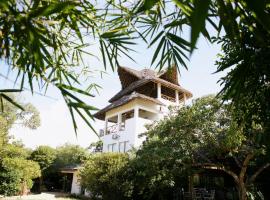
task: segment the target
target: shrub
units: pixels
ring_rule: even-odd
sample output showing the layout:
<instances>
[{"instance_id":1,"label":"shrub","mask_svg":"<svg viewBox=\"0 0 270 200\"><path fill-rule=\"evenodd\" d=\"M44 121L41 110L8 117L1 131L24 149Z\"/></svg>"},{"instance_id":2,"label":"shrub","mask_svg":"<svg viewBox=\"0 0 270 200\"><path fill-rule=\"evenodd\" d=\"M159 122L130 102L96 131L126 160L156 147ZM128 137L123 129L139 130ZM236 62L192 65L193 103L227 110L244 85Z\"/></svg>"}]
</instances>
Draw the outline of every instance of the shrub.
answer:
<instances>
[{"instance_id":1,"label":"shrub","mask_svg":"<svg viewBox=\"0 0 270 200\"><path fill-rule=\"evenodd\" d=\"M81 182L83 187L89 191L90 191L94 199L98 199L101 198L105 200L111 200L128 199L129 197L131 186L128 182L124 181L123 172L129 160L128 154L118 153L100 153L92 156L87 160L83 167L80 171Z\"/></svg>"},{"instance_id":2,"label":"shrub","mask_svg":"<svg viewBox=\"0 0 270 200\"><path fill-rule=\"evenodd\" d=\"M31 180L40 176L40 168L38 164L36 162L24 159L25 158L4 158L2 162L2 167L0 175L1 184L0 185L0 193L6 195L14 195L19 193L20 192L24 192L27 188L31 188L33 183Z\"/></svg>"}]
</instances>

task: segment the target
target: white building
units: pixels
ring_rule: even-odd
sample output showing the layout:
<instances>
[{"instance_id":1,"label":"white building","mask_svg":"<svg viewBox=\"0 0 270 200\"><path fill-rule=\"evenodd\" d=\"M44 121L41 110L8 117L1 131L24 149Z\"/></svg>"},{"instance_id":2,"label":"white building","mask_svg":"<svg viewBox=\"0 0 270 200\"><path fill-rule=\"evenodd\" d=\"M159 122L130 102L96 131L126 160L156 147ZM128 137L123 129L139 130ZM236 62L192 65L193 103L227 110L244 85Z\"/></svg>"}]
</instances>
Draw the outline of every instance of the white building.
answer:
<instances>
[{"instance_id":1,"label":"white building","mask_svg":"<svg viewBox=\"0 0 270 200\"><path fill-rule=\"evenodd\" d=\"M81 167L80 165L71 165L69 166L64 167L66 168L62 168L60 172L63 174L68 174L72 175L71 182L72 180L71 185L71 189L70 193L72 194L76 194L81 195L79 194L84 194L84 192L81 187L79 178L78 173L78 172Z\"/></svg>"},{"instance_id":2,"label":"white building","mask_svg":"<svg viewBox=\"0 0 270 200\"><path fill-rule=\"evenodd\" d=\"M168 114L168 106L179 106L184 103L187 99L192 97L191 91L190 92L179 85L177 69L173 67L168 70L157 73L150 69L146 69L139 71L124 67L118 67L118 74L121 82L122 88L118 93L109 100L110 104L95 114L94 117L104 121L104 130L100 131L101 140L103 141L103 152L125 152L134 147L137 148L141 145L145 138L140 135L146 131L145 125L153 123L153 121L161 119Z\"/></svg>"}]
</instances>

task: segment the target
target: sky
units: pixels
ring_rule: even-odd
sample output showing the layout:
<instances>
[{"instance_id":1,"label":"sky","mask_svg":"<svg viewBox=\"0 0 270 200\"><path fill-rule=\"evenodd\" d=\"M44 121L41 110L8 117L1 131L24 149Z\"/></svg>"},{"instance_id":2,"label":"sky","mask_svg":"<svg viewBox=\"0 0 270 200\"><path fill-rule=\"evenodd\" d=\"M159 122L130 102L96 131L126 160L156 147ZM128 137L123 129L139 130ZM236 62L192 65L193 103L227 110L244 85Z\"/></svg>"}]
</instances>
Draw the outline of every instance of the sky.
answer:
<instances>
[{"instance_id":1,"label":"sky","mask_svg":"<svg viewBox=\"0 0 270 200\"><path fill-rule=\"evenodd\" d=\"M35 130L31 130L17 125L12 128L9 134L14 136L15 140L20 140L24 143L26 147L34 148L40 145L47 145L55 147L68 143L73 144L77 144L83 147L87 147L93 142L98 140L97 136L85 125L83 121L78 118L78 133L76 137L69 112L59 92L54 88L50 88L45 96L38 94L33 95L27 91L23 92L20 96L21 100L32 103L40 112L41 122L41 126ZM221 88L217 81L226 74L224 73L213 74L216 69L215 62L217 59L217 54L220 53L220 46L211 44L201 37L195 51L192 55L190 61L187 63L189 70L180 67L181 74L179 79L180 85L193 93L193 99L199 97L210 94L218 93ZM107 70L105 75L101 78L98 73L89 79L93 82L99 84L102 88L97 95L93 98L86 99L86 102L98 108L102 108L108 105L108 100L121 89L118 73ZM150 66L152 56L155 49L147 49L147 45L140 44L134 49L138 52L129 54L135 59L136 63L126 58L120 59L120 65L130 67L139 70L146 68L154 68ZM103 63L93 57L89 57L85 59L91 70L104 70ZM0 89L13 87L11 81L0 76ZM92 123L97 131L103 127L103 121L98 120ZM89 51L99 52L97 46L93 45ZM0 62L0 69L7 68L6 64ZM12 75L10 75L10 79L12 80Z\"/></svg>"}]
</instances>

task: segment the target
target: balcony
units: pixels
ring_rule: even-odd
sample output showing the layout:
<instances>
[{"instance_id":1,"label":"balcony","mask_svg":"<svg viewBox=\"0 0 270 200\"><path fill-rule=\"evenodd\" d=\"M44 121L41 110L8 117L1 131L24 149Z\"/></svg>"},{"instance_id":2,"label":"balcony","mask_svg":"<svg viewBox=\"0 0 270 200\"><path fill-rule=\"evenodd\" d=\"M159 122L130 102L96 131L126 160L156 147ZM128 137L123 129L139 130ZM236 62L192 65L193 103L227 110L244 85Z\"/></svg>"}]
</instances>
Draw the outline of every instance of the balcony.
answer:
<instances>
[{"instance_id":1,"label":"balcony","mask_svg":"<svg viewBox=\"0 0 270 200\"><path fill-rule=\"evenodd\" d=\"M176 99L173 97L168 96L164 94L161 94L161 98L163 99L171 102L176 103Z\"/></svg>"}]
</instances>

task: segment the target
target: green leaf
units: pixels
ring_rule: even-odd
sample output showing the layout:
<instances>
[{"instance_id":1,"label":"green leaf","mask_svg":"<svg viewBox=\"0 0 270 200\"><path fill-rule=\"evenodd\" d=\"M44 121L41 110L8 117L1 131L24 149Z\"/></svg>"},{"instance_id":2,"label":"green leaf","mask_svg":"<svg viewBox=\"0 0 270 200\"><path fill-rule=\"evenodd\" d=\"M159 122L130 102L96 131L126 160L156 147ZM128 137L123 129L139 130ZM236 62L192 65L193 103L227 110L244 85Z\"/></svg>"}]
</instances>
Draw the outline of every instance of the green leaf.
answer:
<instances>
[{"instance_id":1,"label":"green leaf","mask_svg":"<svg viewBox=\"0 0 270 200\"><path fill-rule=\"evenodd\" d=\"M46 5L42 7L35 9L29 13L29 17L48 16L57 13L63 12L67 12L67 11L75 6L75 5L74 1L66 1L64 2L51 3L48 5Z\"/></svg>"},{"instance_id":2,"label":"green leaf","mask_svg":"<svg viewBox=\"0 0 270 200\"><path fill-rule=\"evenodd\" d=\"M157 47L152 59L151 64L152 65L155 61L160 51L160 50L164 44L165 40L165 35L160 41L159 45Z\"/></svg>"},{"instance_id":3,"label":"green leaf","mask_svg":"<svg viewBox=\"0 0 270 200\"><path fill-rule=\"evenodd\" d=\"M87 92L74 87L69 85L61 84L57 84L55 85L59 88L64 88L72 91L75 92L86 95L92 97L94 97L94 95L90 94Z\"/></svg>"},{"instance_id":4,"label":"green leaf","mask_svg":"<svg viewBox=\"0 0 270 200\"><path fill-rule=\"evenodd\" d=\"M100 45L100 48L102 55L103 62L105 70L106 70L106 59L104 50L105 46L104 42L105 43L103 40L101 40L99 41Z\"/></svg>"},{"instance_id":5,"label":"green leaf","mask_svg":"<svg viewBox=\"0 0 270 200\"><path fill-rule=\"evenodd\" d=\"M97 108L93 106L87 105L86 104L81 102L77 103L73 102L69 102L68 105L72 107L81 108L88 110L99 110Z\"/></svg>"},{"instance_id":6,"label":"green leaf","mask_svg":"<svg viewBox=\"0 0 270 200\"><path fill-rule=\"evenodd\" d=\"M189 42L180 37L176 35L171 33L167 33L167 37L176 44L182 48L188 51L190 50L186 47L190 47L191 45Z\"/></svg>"},{"instance_id":7,"label":"green leaf","mask_svg":"<svg viewBox=\"0 0 270 200\"><path fill-rule=\"evenodd\" d=\"M15 92L22 92L22 90L20 89L0 89L0 93L4 93Z\"/></svg>"},{"instance_id":8,"label":"green leaf","mask_svg":"<svg viewBox=\"0 0 270 200\"><path fill-rule=\"evenodd\" d=\"M162 35L164 32L165 31L161 31L151 42L149 46L149 47L153 45Z\"/></svg>"},{"instance_id":9,"label":"green leaf","mask_svg":"<svg viewBox=\"0 0 270 200\"><path fill-rule=\"evenodd\" d=\"M144 12L151 9L153 7L160 1L158 0L144 0L140 7L138 8L137 13L142 12Z\"/></svg>"},{"instance_id":10,"label":"green leaf","mask_svg":"<svg viewBox=\"0 0 270 200\"><path fill-rule=\"evenodd\" d=\"M179 0L172 0L176 5L178 7L182 10L185 15L190 16L190 15L192 11L189 5L186 4Z\"/></svg>"},{"instance_id":11,"label":"green leaf","mask_svg":"<svg viewBox=\"0 0 270 200\"><path fill-rule=\"evenodd\" d=\"M0 98L3 98L10 103L22 110L24 110L24 108L20 105L17 103L11 98L5 94L4 93L0 93Z\"/></svg>"},{"instance_id":12,"label":"green leaf","mask_svg":"<svg viewBox=\"0 0 270 200\"><path fill-rule=\"evenodd\" d=\"M68 106L71 116L73 124L74 130L77 138L77 125L73 111L72 107L70 106ZM67 99L66 103L68 104L69 101Z\"/></svg>"},{"instance_id":13,"label":"green leaf","mask_svg":"<svg viewBox=\"0 0 270 200\"><path fill-rule=\"evenodd\" d=\"M95 134L98 135L96 131L89 121L90 120L87 120L85 116L81 113L79 109L75 107L74 109L75 109L80 116L85 122L88 126L89 127L90 127Z\"/></svg>"},{"instance_id":14,"label":"green leaf","mask_svg":"<svg viewBox=\"0 0 270 200\"><path fill-rule=\"evenodd\" d=\"M169 23L164 25L165 30L166 28L170 28L183 25L187 23L188 22L187 18L183 18L185 19L179 19L181 20L178 19L173 21Z\"/></svg>"},{"instance_id":15,"label":"green leaf","mask_svg":"<svg viewBox=\"0 0 270 200\"><path fill-rule=\"evenodd\" d=\"M267 2L264 0L255 1L253 0L246 0L246 2L250 10L251 9L255 14L255 16L268 32L270 31L270 18L269 11L267 14Z\"/></svg>"},{"instance_id":16,"label":"green leaf","mask_svg":"<svg viewBox=\"0 0 270 200\"><path fill-rule=\"evenodd\" d=\"M200 32L204 30L205 28L205 22L207 17L208 11L210 4L211 1L209 0L194 0L194 9L192 13L191 14L191 52L194 50L196 43L199 37Z\"/></svg>"}]
</instances>

